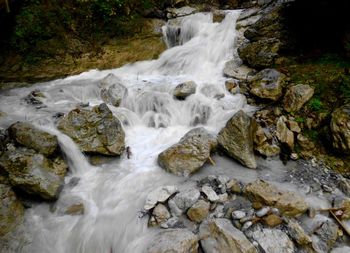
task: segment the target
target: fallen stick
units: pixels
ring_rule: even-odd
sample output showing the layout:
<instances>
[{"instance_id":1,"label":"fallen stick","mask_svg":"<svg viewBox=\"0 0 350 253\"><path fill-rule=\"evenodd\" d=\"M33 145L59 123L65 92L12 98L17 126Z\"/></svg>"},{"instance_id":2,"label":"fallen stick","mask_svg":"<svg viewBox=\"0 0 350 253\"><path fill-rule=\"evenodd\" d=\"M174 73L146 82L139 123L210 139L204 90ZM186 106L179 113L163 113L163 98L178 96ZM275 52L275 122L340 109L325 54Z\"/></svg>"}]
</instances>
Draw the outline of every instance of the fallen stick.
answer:
<instances>
[{"instance_id":1,"label":"fallen stick","mask_svg":"<svg viewBox=\"0 0 350 253\"><path fill-rule=\"evenodd\" d=\"M214 166L216 165L213 159L209 156L209 158L208 159L210 163Z\"/></svg>"},{"instance_id":2,"label":"fallen stick","mask_svg":"<svg viewBox=\"0 0 350 253\"><path fill-rule=\"evenodd\" d=\"M350 232L346 226L342 223L340 219L336 216L332 210L329 211L333 217L339 224L342 228L348 235L349 236L350 236Z\"/></svg>"}]
</instances>

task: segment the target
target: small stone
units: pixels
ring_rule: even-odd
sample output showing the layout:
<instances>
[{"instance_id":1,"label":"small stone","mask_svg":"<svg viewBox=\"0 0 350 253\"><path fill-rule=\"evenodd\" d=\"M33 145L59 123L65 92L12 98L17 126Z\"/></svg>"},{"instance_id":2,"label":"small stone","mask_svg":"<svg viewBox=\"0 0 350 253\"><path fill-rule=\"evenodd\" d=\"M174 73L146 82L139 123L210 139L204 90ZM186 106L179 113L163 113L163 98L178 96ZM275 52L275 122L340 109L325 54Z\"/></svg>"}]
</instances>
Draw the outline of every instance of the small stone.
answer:
<instances>
[{"instance_id":1,"label":"small stone","mask_svg":"<svg viewBox=\"0 0 350 253\"><path fill-rule=\"evenodd\" d=\"M300 159L299 158L299 155L296 153L291 153L290 158L295 161L296 160Z\"/></svg>"},{"instance_id":2,"label":"small stone","mask_svg":"<svg viewBox=\"0 0 350 253\"><path fill-rule=\"evenodd\" d=\"M185 212L196 203L200 196L200 192L195 188L191 188L193 187L182 190L180 190L179 193L177 193L173 199L172 199L177 208L181 210L181 214ZM169 208L170 206L170 200L169 203Z\"/></svg>"},{"instance_id":3,"label":"small stone","mask_svg":"<svg viewBox=\"0 0 350 253\"><path fill-rule=\"evenodd\" d=\"M83 215L85 210L84 204L83 203L80 203L72 205L66 209L65 214L74 215Z\"/></svg>"},{"instance_id":4,"label":"small stone","mask_svg":"<svg viewBox=\"0 0 350 253\"><path fill-rule=\"evenodd\" d=\"M251 227L253 224L253 222L252 221L248 221L245 223L244 224L242 227L242 231L244 231Z\"/></svg>"},{"instance_id":5,"label":"small stone","mask_svg":"<svg viewBox=\"0 0 350 253\"><path fill-rule=\"evenodd\" d=\"M264 223L268 226L271 227L275 227L281 224L282 224L282 220L279 216L274 214L271 214L263 218Z\"/></svg>"},{"instance_id":6,"label":"small stone","mask_svg":"<svg viewBox=\"0 0 350 253\"><path fill-rule=\"evenodd\" d=\"M160 225L160 227L166 229L170 228L174 228L177 227L180 222L178 217L172 217L165 222Z\"/></svg>"},{"instance_id":7,"label":"small stone","mask_svg":"<svg viewBox=\"0 0 350 253\"><path fill-rule=\"evenodd\" d=\"M301 132L301 128L299 126L297 122L289 120L287 123L290 130L296 133L300 133Z\"/></svg>"},{"instance_id":8,"label":"small stone","mask_svg":"<svg viewBox=\"0 0 350 253\"><path fill-rule=\"evenodd\" d=\"M231 193L241 193L242 191L241 185L240 184L237 180L233 179L232 179L227 182L226 187Z\"/></svg>"},{"instance_id":9,"label":"small stone","mask_svg":"<svg viewBox=\"0 0 350 253\"><path fill-rule=\"evenodd\" d=\"M187 211L187 215L190 219L192 221L199 223L201 222L208 216L210 207L210 203L207 203L209 202L203 200L199 200Z\"/></svg>"},{"instance_id":10,"label":"small stone","mask_svg":"<svg viewBox=\"0 0 350 253\"><path fill-rule=\"evenodd\" d=\"M312 239L306 234L304 230L295 220L291 219L289 220L288 221L288 232L291 238L295 240L299 245L306 245L312 243Z\"/></svg>"},{"instance_id":11,"label":"small stone","mask_svg":"<svg viewBox=\"0 0 350 253\"><path fill-rule=\"evenodd\" d=\"M271 209L270 207L264 207L262 208L256 212L256 216L258 217L262 217L269 213Z\"/></svg>"},{"instance_id":12,"label":"small stone","mask_svg":"<svg viewBox=\"0 0 350 253\"><path fill-rule=\"evenodd\" d=\"M219 199L218 202L223 203L227 201L228 199L228 194L227 193L223 193L223 194L218 195Z\"/></svg>"},{"instance_id":13,"label":"small stone","mask_svg":"<svg viewBox=\"0 0 350 253\"><path fill-rule=\"evenodd\" d=\"M246 215L247 214L243 211L238 211L240 210L232 212L232 218L235 220L239 220L245 217Z\"/></svg>"},{"instance_id":14,"label":"small stone","mask_svg":"<svg viewBox=\"0 0 350 253\"><path fill-rule=\"evenodd\" d=\"M252 207L256 210L260 209L264 206L259 202L253 202L252 205Z\"/></svg>"},{"instance_id":15,"label":"small stone","mask_svg":"<svg viewBox=\"0 0 350 253\"><path fill-rule=\"evenodd\" d=\"M166 206L162 204L157 204L157 205L153 210L152 214L155 219L156 223L159 224L163 223L168 220L171 216Z\"/></svg>"},{"instance_id":16,"label":"small stone","mask_svg":"<svg viewBox=\"0 0 350 253\"><path fill-rule=\"evenodd\" d=\"M202 192L206 195L209 201L214 202L218 201L219 199L218 195L216 193L210 186L204 185L202 188Z\"/></svg>"},{"instance_id":17,"label":"small stone","mask_svg":"<svg viewBox=\"0 0 350 253\"><path fill-rule=\"evenodd\" d=\"M178 191L176 186L161 186L149 193L146 200L146 204L144 205L144 209L147 210L149 210L153 208L159 202L164 202L171 196Z\"/></svg>"},{"instance_id":18,"label":"small stone","mask_svg":"<svg viewBox=\"0 0 350 253\"><path fill-rule=\"evenodd\" d=\"M247 214L247 216L240 219L240 221L242 224L248 222L246 221L251 221L255 219L256 217L252 215Z\"/></svg>"}]
</instances>

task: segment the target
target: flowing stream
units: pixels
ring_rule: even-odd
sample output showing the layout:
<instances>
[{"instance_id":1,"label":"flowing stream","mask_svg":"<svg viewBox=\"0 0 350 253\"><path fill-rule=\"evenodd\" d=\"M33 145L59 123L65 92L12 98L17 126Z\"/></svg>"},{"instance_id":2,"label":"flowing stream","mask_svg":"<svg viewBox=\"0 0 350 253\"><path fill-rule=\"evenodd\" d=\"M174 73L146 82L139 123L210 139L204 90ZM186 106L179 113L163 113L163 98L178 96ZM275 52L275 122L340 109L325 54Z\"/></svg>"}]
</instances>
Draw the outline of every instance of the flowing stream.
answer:
<instances>
[{"instance_id":1,"label":"flowing stream","mask_svg":"<svg viewBox=\"0 0 350 253\"><path fill-rule=\"evenodd\" d=\"M13 89L0 94L0 109L8 115L0 119L0 127L7 127L15 121L29 121L58 136L60 145L69 163L69 172L65 180L66 183L57 202L53 204L37 204L26 211L24 226L12 241L10 248L11 252L92 253L132 253L143 252L157 230L147 228L147 219L139 217L147 194L158 186L178 183L186 180L165 172L156 164L158 154L178 141L186 132L197 126L203 126L212 131L218 132L232 115L240 109L250 112L255 108L247 106L245 98L242 94L232 95L225 90L225 79L222 74L225 62L232 59L236 53L236 22L240 11L227 11L225 19L220 23L213 23L212 13L198 13L168 23L164 30L165 38L172 47L165 51L157 60L134 63L118 69L100 71L94 70L64 79L35 85L29 88ZM87 103L91 106L101 104L99 81L111 72L120 79L129 92L120 107L108 106L121 121L126 134L126 146L130 146L132 153L131 160L124 155L119 158L109 159L101 165L92 166L71 139L57 130L54 125L56 112L67 113L81 103ZM217 173L225 173L248 182L260 175L272 180L285 173L280 162L259 160L259 165L269 169L263 170L249 170L226 158L215 156L217 167L206 165L195 177ZM172 93L176 85L185 81L195 81L198 86L195 94L182 101L173 98ZM22 98L35 89L39 89L45 95L43 108L27 105ZM65 215L63 211L65 207L83 201L85 208L85 215L75 216Z\"/></svg>"}]
</instances>

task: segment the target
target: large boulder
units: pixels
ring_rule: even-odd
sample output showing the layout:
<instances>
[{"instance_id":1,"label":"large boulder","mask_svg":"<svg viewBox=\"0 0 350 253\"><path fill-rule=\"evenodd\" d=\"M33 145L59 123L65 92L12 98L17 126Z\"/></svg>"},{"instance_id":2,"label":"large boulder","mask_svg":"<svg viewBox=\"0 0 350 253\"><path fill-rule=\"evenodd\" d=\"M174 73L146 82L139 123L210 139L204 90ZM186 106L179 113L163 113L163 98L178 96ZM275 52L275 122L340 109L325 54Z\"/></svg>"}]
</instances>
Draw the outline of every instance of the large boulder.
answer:
<instances>
[{"instance_id":1,"label":"large boulder","mask_svg":"<svg viewBox=\"0 0 350 253\"><path fill-rule=\"evenodd\" d=\"M107 105L103 103L98 106L93 107L91 111L86 109L76 109L71 111L63 118L59 121L58 128L60 130L74 140L83 152L114 156L122 153L125 147L125 134L120 122L112 113L109 109Z\"/></svg>"},{"instance_id":2,"label":"large boulder","mask_svg":"<svg viewBox=\"0 0 350 253\"><path fill-rule=\"evenodd\" d=\"M254 42L250 43L239 48L238 51L240 58L251 67L258 69L261 69L270 67L274 64L279 52L281 47L281 43L278 39L272 38L264 39Z\"/></svg>"},{"instance_id":3,"label":"large boulder","mask_svg":"<svg viewBox=\"0 0 350 253\"><path fill-rule=\"evenodd\" d=\"M101 80L100 85L102 88L100 94L101 98L105 103L110 104L114 106L119 106L122 100L127 94L127 88L124 86L119 78L112 74L110 74Z\"/></svg>"},{"instance_id":4,"label":"large boulder","mask_svg":"<svg viewBox=\"0 0 350 253\"><path fill-rule=\"evenodd\" d=\"M255 74L255 70L248 67L244 65L238 66L235 62L235 60L231 60L227 62L226 61L225 66L223 72L225 76L232 78L237 79L241 81L245 81Z\"/></svg>"},{"instance_id":5,"label":"large boulder","mask_svg":"<svg viewBox=\"0 0 350 253\"><path fill-rule=\"evenodd\" d=\"M8 175L8 178L12 186L20 188L27 193L36 195L48 200L52 200L56 199L63 183L64 177L67 171L67 166L65 162L59 158L52 160L47 159L45 156L33 150L22 147L16 148L18 149L12 148L8 149L0 158L0 168L4 169Z\"/></svg>"},{"instance_id":6,"label":"large boulder","mask_svg":"<svg viewBox=\"0 0 350 253\"><path fill-rule=\"evenodd\" d=\"M10 186L4 184L0 184L0 237L1 237L10 232L14 230L17 226L21 224L23 220L24 209L21 203L17 198L15 194L12 190Z\"/></svg>"},{"instance_id":7,"label":"large boulder","mask_svg":"<svg viewBox=\"0 0 350 253\"><path fill-rule=\"evenodd\" d=\"M204 252L207 253L219 252L222 253L229 253L233 252L238 253L258 253L254 246L239 229L235 228L229 219L219 219L207 220L200 225L199 232L201 240L201 244Z\"/></svg>"},{"instance_id":8,"label":"large boulder","mask_svg":"<svg viewBox=\"0 0 350 253\"><path fill-rule=\"evenodd\" d=\"M254 119L248 116L245 112L241 110L234 115L227 123L225 127L221 130L218 136L218 141L220 145L228 155L232 157L240 162L249 168L256 168L257 166L254 154L253 147L253 142L256 125L256 123Z\"/></svg>"},{"instance_id":9,"label":"large boulder","mask_svg":"<svg viewBox=\"0 0 350 253\"><path fill-rule=\"evenodd\" d=\"M286 76L283 74L274 69L264 69L254 76L250 82L250 93L251 93L256 96L263 99L268 99L274 101L276 101L282 96L283 92L283 87L285 86L286 80Z\"/></svg>"},{"instance_id":10,"label":"large boulder","mask_svg":"<svg viewBox=\"0 0 350 253\"><path fill-rule=\"evenodd\" d=\"M58 146L58 142L57 137L34 127L32 124L24 122L17 122L9 127L9 131L10 137L14 140L19 144L29 148L33 149L38 152L47 156L52 155L56 151Z\"/></svg>"},{"instance_id":11,"label":"large boulder","mask_svg":"<svg viewBox=\"0 0 350 253\"><path fill-rule=\"evenodd\" d=\"M147 249L147 253L198 253L198 240L197 236L190 231L186 229L170 229L172 230L163 231L158 233L155 238Z\"/></svg>"},{"instance_id":12,"label":"large boulder","mask_svg":"<svg viewBox=\"0 0 350 253\"><path fill-rule=\"evenodd\" d=\"M276 187L262 180L258 180L251 183L247 184L244 190L244 194L253 202L261 203L261 204L275 207L279 209L284 215L289 216L295 216L303 213L307 210L308 206L304 199L300 196L295 193L288 191L281 191Z\"/></svg>"},{"instance_id":13,"label":"large boulder","mask_svg":"<svg viewBox=\"0 0 350 253\"><path fill-rule=\"evenodd\" d=\"M333 146L337 149L345 153L346 154L350 154L350 104L348 104L344 106L335 110L332 114L331 125L332 136L333 142Z\"/></svg>"},{"instance_id":14,"label":"large boulder","mask_svg":"<svg viewBox=\"0 0 350 253\"><path fill-rule=\"evenodd\" d=\"M159 165L167 171L174 174L182 176L187 176L195 172L201 168L209 158L210 154L216 149L217 143L216 137L207 131L203 128L195 128L187 133L185 136L180 139L179 143L176 144L159 154L158 159Z\"/></svg>"},{"instance_id":15,"label":"large boulder","mask_svg":"<svg viewBox=\"0 0 350 253\"><path fill-rule=\"evenodd\" d=\"M284 109L288 112L294 112L300 110L304 104L310 100L314 93L314 89L308 85L307 85L300 84L289 87L289 88L286 93L283 101L284 107Z\"/></svg>"},{"instance_id":16,"label":"large boulder","mask_svg":"<svg viewBox=\"0 0 350 253\"><path fill-rule=\"evenodd\" d=\"M188 81L180 84L176 86L173 92L173 94L176 98L180 99L184 99L189 96L195 93L196 91L196 87L197 87L196 83L192 81Z\"/></svg>"}]
</instances>

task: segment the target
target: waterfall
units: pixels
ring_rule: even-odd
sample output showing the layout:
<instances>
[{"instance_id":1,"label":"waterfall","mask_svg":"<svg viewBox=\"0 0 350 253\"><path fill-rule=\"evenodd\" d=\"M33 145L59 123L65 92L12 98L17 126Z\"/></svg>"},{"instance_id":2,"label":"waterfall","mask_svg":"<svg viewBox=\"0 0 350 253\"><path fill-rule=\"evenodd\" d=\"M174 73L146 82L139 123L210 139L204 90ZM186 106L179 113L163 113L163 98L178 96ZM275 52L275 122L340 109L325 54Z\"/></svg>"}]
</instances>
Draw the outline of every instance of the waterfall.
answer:
<instances>
[{"instance_id":1,"label":"waterfall","mask_svg":"<svg viewBox=\"0 0 350 253\"><path fill-rule=\"evenodd\" d=\"M44 130L56 135L69 164L70 169L64 188L53 208L48 204L38 204L26 211L24 228L18 236L16 243L19 247L13 252L32 253L42 253L46 252L59 253L94 253L99 252L112 253L133 253L142 252L155 230L147 229L147 220L139 218L147 193L160 185L175 184L183 179L167 173L157 165L157 157L160 152L177 142L184 134L194 127L200 125L204 126L209 130L218 132L234 113L246 106L245 96L229 94L225 88L225 79L222 74L225 62L231 59L235 52L236 33L235 28L240 11L227 11L225 19L220 23L214 23L212 13L200 13L188 16L175 21L169 21L163 30L169 48L156 60L133 63L117 69L100 71L94 70L64 79L34 85L33 87L14 89L0 95L0 109L8 115L0 121L0 126L5 127L17 120L33 122ZM129 91L119 107L109 106L114 115L120 119L126 134L126 145L130 147L133 154L130 160L123 155L98 166L92 166L71 139L60 132L54 127L56 113L67 113L81 103L87 103L91 106L101 104L99 81L110 73L115 74ZM175 86L186 81L194 81L197 85L196 93L182 101L175 99L172 94ZM23 101L23 97L34 89L39 89L44 95L42 107L29 106ZM85 207L85 215L77 216L64 215L61 210L69 203L82 202Z\"/></svg>"}]
</instances>

